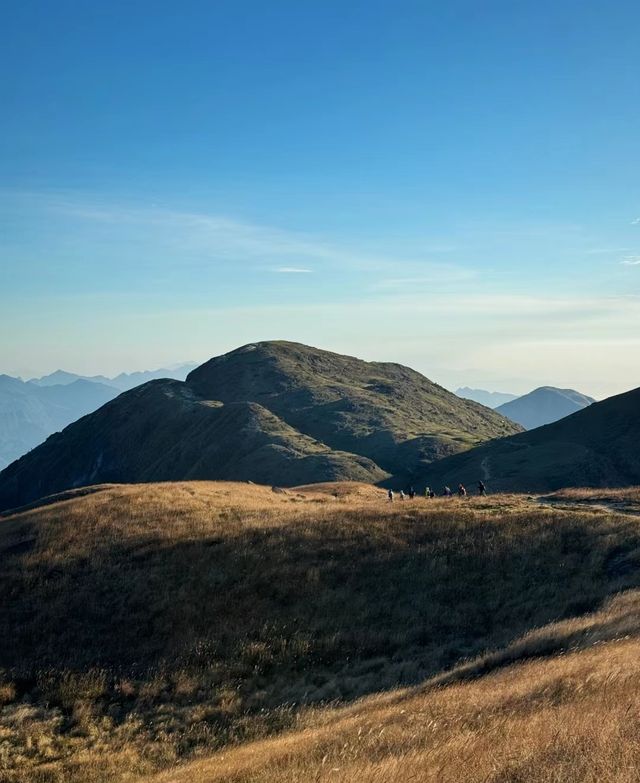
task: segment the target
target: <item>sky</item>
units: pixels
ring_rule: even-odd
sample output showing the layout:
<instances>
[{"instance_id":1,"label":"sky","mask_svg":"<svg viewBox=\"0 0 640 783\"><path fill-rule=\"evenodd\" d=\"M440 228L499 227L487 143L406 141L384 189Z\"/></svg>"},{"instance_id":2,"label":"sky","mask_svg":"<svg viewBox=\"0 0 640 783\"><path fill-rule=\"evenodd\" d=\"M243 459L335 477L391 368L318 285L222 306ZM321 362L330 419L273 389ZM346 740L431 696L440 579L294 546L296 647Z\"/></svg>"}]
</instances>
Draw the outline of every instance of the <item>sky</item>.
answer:
<instances>
[{"instance_id":1,"label":"sky","mask_svg":"<svg viewBox=\"0 0 640 783\"><path fill-rule=\"evenodd\" d=\"M407 363L448 388L466 385L521 394L539 385L569 386L599 398L640 386L640 4L634 1L359 0L181 0L109 0L23 0L3 6L0 37L0 372L29 377L62 368L84 374L109 374L205 359L249 342L282 338L375 360Z\"/></svg>"}]
</instances>

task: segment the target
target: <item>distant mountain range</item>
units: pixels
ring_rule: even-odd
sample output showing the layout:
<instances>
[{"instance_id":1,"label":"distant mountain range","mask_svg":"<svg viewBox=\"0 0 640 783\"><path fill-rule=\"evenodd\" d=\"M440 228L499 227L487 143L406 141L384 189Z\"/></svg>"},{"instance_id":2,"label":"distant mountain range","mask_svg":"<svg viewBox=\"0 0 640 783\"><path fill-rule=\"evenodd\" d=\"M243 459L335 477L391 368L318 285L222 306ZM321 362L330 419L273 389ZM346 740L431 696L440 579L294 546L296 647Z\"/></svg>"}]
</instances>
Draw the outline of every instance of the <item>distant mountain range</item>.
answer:
<instances>
[{"instance_id":1,"label":"distant mountain range","mask_svg":"<svg viewBox=\"0 0 640 783\"><path fill-rule=\"evenodd\" d=\"M512 420L520 424L527 430L557 421L582 409L594 403L594 399L572 389L563 389L547 386L538 388L527 394L514 400L498 406L496 410Z\"/></svg>"},{"instance_id":2,"label":"distant mountain range","mask_svg":"<svg viewBox=\"0 0 640 783\"><path fill-rule=\"evenodd\" d=\"M43 387L57 385L68 385L80 379L113 387L121 391L125 391L154 379L167 378L179 380L184 380L189 372L196 367L197 363L186 363L170 369L166 368L128 373L121 373L113 378L100 375L94 376L82 376L62 370L58 370L46 376L32 379L30 383Z\"/></svg>"},{"instance_id":3,"label":"distant mountain range","mask_svg":"<svg viewBox=\"0 0 640 783\"><path fill-rule=\"evenodd\" d=\"M640 484L640 388L593 404L555 422L520 434L486 443L464 453L447 458L433 465L425 475L429 484L456 486L460 482L473 486L481 478L492 491L544 492L574 486L613 487Z\"/></svg>"},{"instance_id":4,"label":"distant mountain range","mask_svg":"<svg viewBox=\"0 0 640 783\"><path fill-rule=\"evenodd\" d=\"M72 422L100 407L123 391L155 378L164 377L183 379L195 365L191 364L174 368L121 374L112 379L102 376L85 377L59 370L47 376L27 382L7 375L0 375L0 470L45 440L49 435L62 429Z\"/></svg>"},{"instance_id":5,"label":"distant mountain range","mask_svg":"<svg viewBox=\"0 0 640 783\"><path fill-rule=\"evenodd\" d=\"M120 392L112 387L79 379L66 385L40 387L6 375L0 375L0 469L44 441L49 434L60 430L82 416L95 410L115 397Z\"/></svg>"},{"instance_id":6,"label":"distant mountain range","mask_svg":"<svg viewBox=\"0 0 640 783\"><path fill-rule=\"evenodd\" d=\"M265 342L248 345L209 361L191 372L185 382L156 379L127 392L57 434L0 473L0 509L20 505L50 493L94 483L189 479L232 479L286 485L345 479L379 482L392 475L401 478L420 474L434 460L465 450L485 440L513 434L521 428L499 414L472 401L463 400L409 368L396 364L369 362L289 342Z\"/></svg>"},{"instance_id":7,"label":"distant mountain range","mask_svg":"<svg viewBox=\"0 0 640 783\"><path fill-rule=\"evenodd\" d=\"M462 398L472 400L490 408L494 409L503 404L511 401L517 399L517 395L500 392L491 392L486 390L467 387L461 387L456 390L455 394Z\"/></svg>"}]
</instances>

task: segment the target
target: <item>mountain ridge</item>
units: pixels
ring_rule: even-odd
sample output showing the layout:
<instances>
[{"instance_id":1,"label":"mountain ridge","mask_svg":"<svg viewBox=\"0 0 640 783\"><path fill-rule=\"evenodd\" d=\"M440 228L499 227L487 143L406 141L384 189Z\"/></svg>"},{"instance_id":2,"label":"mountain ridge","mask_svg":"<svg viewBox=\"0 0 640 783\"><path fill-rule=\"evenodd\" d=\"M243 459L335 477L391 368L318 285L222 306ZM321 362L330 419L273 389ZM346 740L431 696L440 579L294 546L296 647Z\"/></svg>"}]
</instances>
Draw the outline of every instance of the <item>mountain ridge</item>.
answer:
<instances>
[{"instance_id":1,"label":"mountain ridge","mask_svg":"<svg viewBox=\"0 0 640 783\"><path fill-rule=\"evenodd\" d=\"M150 380L165 378L183 380L189 372L197 366L194 362L180 364L172 368L161 368L154 370L135 371L128 373L122 372L112 377L102 375L86 376L59 369L47 375L37 378L32 378L27 382L37 386L44 387L56 385L67 385L77 380L82 380L102 384L113 387L121 391L126 391Z\"/></svg>"},{"instance_id":2,"label":"mountain ridge","mask_svg":"<svg viewBox=\"0 0 640 783\"><path fill-rule=\"evenodd\" d=\"M519 427L496 413L473 402L464 401L413 370L400 365L370 362L282 340L249 344L207 362L191 372L185 381L155 380L124 393L94 413L79 420L0 473L0 508L16 507L46 494L93 483L191 479L232 479L286 485L314 483L320 481L357 480L378 483L392 475L410 477L437 458L458 452L484 440L518 431Z\"/></svg>"}]
</instances>

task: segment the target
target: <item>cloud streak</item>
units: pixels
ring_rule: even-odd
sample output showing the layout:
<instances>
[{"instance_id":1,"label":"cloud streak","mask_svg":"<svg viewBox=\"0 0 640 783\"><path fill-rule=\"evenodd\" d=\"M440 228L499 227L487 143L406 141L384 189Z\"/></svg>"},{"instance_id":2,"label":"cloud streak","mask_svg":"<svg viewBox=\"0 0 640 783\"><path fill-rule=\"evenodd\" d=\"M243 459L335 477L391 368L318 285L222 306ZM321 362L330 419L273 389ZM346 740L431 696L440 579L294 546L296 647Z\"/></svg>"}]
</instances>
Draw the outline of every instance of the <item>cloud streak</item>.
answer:
<instances>
[{"instance_id":1,"label":"cloud streak","mask_svg":"<svg viewBox=\"0 0 640 783\"><path fill-rule=\"evenodd\" d=\"M381 291L397 291L405 289L416 289L425 290L450 284L457 284L478 278L478 273L473 269L446 264L425 263L420 266L420 274L380 279L371 284L370 289Z\"/></svg>"},{"instance_id":2,"label":"cloud streak","mask_svg":"<svg viewBox=\"0 0 640 783\"><path fill-rule=\"evenodd\" d=\"M273 272L279 274L311 274L313 270L307 268L289 267L278 267L271 270Z\"/></svg>"},{"instance_id":3,"label":"cloud streak","mask_svg":"<svg viewBox=\"0 0 640 783\"><path fill-rule=\"evenodd\" d=\"M353 249L333 242L322 236L307 234L232 218L226 215L184 211L153 206L116 205L71 195L54 195L27 193L21 197L27 209L46 212L86 227L86 232L97 231L123 243L123 236L130 237L144 252L152 265L158 265L161 255L156 249L171 255L181 267L192 266L200 268L212 263L246 264L252 268L261 267L265 270L285 274L308 274L320 267L339 276L349 272L367 274L383 281L380 287L396 288L395 280L419 278L431 274L435 268L430 258L439 252L452 251L454 246L423 240L421 248L413 247L410 253L394 249L388 252L370 251L361 244ZM447 263L445 277L463 279L475 276L469 268ZM146 263L143 256L137 263Z\"/></svg>"}]
</instances>

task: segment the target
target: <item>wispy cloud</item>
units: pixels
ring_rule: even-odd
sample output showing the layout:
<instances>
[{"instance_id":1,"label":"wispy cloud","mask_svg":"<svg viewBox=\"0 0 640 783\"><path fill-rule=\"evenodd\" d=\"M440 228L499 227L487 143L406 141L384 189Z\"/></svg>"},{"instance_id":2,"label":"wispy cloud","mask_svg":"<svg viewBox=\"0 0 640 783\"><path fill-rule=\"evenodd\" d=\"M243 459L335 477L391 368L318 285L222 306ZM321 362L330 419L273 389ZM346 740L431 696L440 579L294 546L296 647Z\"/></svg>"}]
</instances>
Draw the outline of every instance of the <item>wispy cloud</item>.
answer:
<instances>
[{"instance_id":1,"label":"wispy cloud","mask_svg":"<svg viewBox=\"0 0 640 783\"><path fill-rule=\"evenodd\" d=\"M640 265L640 255L630 255L625 257L619 262L624 265L631 266Z\"/></svg>"},{"instance_id":2,"label":"wispy cloud","mask_svg":"<svg viewBox=\"0 0 640 783\"><path fill-rule=\"evenodd\" d=\"M335 247L324 238L241 220L226 215L174 210L153 205L145 206L102 202L76 194L23 193L13 197L13 202L21 204L24 210L43 211L84 223L126 228L141 238L147 237L156 242L178 246L186 251L193 250L211 254L221 259L228 257L235 263L241 258L252 262L259 258L276 260L294 256L298 259L311 259L328 262L344 262L347 255L343 249ZM0 193L9 199L11 193Z\"/></svg>"},{"instance_id":3,"label":"wispy cloud","mask_svg":"<svg viewBox=\"0 0 640 783\"><path fill-rule=\"evenodd\" d=\"M631 225L639 225L640 223L640 217L637 217L631 221Z\"/></svg>"},{"instance_id":4,"label":"wispy cloud","mask_svg":"<svg viewBox=\"0 0 640 783\"><path fill-rule=\"evenodd\" d=\"M282 274L310 274L313 270L307 268L289 267L277 267L270 270L275 273Z\"/></svg>"},{"instance_id":5,"label":"wispy cloud","mask_svg":"<svg viewBox=\"0 0 640 783\"><path fill-rule=\"evenodd\" d=\"M202 268L214 263L227 263L235 268L240 264L280 274L308 274L321 269L341 274L349 272L368 274L370 279L394 279L388 285L382 281L381 287L396 288L404 282L394 282L395 278L416 278L431 275L434 270L431 258L439 253L452 251L455 247L440 238L425 237L410 247L379 250L363 244L337 242L320 234L311 234L247 221L222 214L182 211L151 205L110 203L73 194L24 193L13 202L20 201L23 209L50 213L87 227L87 234L97 227L110 240L122 242L126 232L128 245L145 249L138 264L159 265L161 257L170 258L176 266ZM469 270L451 263L445 276L466 279L471 276Z\"/></svg>"},{"instance_id":6,"label":"wispy cloud","mask_svg":"<svg viewBox=\"0 0 640 783\"><path fill-rule=\"evenodd\" d=\"M372 283L370 288L374 290L383 290L395 291L411 289L427 289L446 284L459 283L477 278L478 274L476 270L467 267L445 264L424 263L420 267L420 274L410 275L399 277L382 278Z\"/></svg>"}]
</instances>

